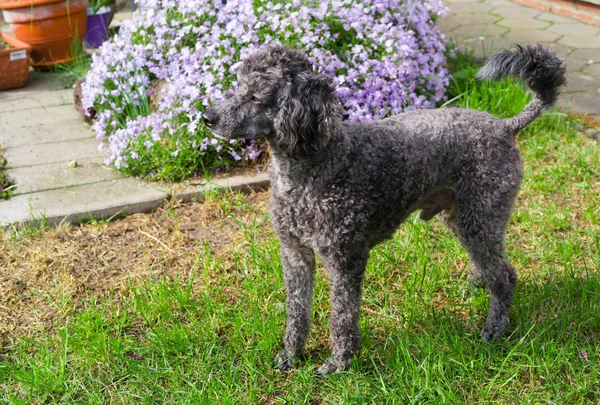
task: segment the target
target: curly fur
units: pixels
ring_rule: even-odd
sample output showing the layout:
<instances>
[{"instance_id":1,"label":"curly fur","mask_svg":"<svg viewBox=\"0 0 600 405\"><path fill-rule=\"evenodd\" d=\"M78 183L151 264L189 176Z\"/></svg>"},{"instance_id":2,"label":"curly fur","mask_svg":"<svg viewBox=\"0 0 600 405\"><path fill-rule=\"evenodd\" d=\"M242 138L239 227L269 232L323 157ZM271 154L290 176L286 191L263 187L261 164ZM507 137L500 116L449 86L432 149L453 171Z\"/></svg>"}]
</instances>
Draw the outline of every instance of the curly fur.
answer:
<instances>
[{"instance_id":1,"label":"curly fur","mask_svg":"<svg viewBox=\"0 0 600 405\"><path fill-rule=\"evenodd\" d=\"M505 256L504 239L511 212L523 175L520 155L513 141L515 133L556 100L557 88L564 83L564 70L553 52L540 46L518 47L514 53L506 52L494 56L482 71L481 77L495 79L514 73L526 80L537 94L535 99L519 115L507 120L497 119L488 113L456 108L410 111L381 121L352 124L342 122L339 103L329 78L314 72L302 52L281 46L269 46L248 58L241 67L237 95L206 112L205 121L215 135L225 138L265 136L272 150L270 216L281 243L281 256L287 293L287 323L283 351L277 355L278 368L290 368L305 343L311 322L312 295L315 273L315 253L319 255L327 269L331 290L331 314L332 356L317 372L325 374L346 368L359 348L361 339L358 326L361 286L370 249L390 236L414 210L421 209L421 218L427 220L437 216L449 227L469 253L475 280L483 284L490 292L490 310L480 336L486 340L500 336L506 327L517 275Z\"/></svg>"},{"instance_id":2,"label":"curly fur","mask_svg":"<svg viewBox=\"0 0 600 405\"><path fill-rule=\"evenodd\" d=\"M492 56L477 74L477 78L484 80L498 80L509 75L518 77L525 82L534 93L535 97L524 109L520 114L506 121L507 125L512 128L514 134L531 122L541 113L543 109L554 104L558 98L560 87L566 84L565 70L566 72L565 60L557 55L554 51L539 44L531 45L524 45L516 44L514 50L504 50Z\"/></svg>"}]
</instances>

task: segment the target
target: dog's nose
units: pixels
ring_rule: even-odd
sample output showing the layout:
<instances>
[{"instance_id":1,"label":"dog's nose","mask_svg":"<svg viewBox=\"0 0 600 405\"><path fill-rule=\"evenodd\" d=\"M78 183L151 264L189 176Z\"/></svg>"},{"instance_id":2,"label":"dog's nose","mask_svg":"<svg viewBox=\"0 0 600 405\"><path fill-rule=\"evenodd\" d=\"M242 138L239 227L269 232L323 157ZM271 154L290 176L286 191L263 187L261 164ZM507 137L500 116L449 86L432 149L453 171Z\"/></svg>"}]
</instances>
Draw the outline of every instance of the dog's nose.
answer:
<instances>
[{"instance_id":1,"label":"dog's nose","mask_svg":"<svg viewBox=\"0 0 600 405\"><path fill-rule=\"evenodd\" d=\"M206 126L210 128L216 124L218 120L218 116L215 111L211 108L209 108L202 114L202 118Z\"/></svg>"}]
</instances>

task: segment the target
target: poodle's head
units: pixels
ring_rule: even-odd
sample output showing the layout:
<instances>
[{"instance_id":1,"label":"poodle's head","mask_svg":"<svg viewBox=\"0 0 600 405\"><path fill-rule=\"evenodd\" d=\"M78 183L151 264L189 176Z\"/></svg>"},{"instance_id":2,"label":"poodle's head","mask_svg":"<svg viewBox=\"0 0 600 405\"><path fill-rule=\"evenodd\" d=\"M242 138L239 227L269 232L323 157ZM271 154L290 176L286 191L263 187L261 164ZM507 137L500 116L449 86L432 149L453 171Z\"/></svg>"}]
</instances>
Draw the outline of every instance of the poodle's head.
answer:
<instances>
[{"instance_id":1,"label":"poodle's head","mask_svg":"<svg viewBox=\"0 0 600 405\"><path fill-rule=\"evenodd\" d=\"M322 148L339 125L341 114L341 108L330 78L313 71L311 64L302 52L279 45L271 45L246 58L239 70L237 93L229 99L212 108L208 108L203 116L204 122L215 136L226 139L244 138L251 139L260 136L266 137L271 147L293 159L300 159L313 155Z\"/></svg>"}]
</instances>

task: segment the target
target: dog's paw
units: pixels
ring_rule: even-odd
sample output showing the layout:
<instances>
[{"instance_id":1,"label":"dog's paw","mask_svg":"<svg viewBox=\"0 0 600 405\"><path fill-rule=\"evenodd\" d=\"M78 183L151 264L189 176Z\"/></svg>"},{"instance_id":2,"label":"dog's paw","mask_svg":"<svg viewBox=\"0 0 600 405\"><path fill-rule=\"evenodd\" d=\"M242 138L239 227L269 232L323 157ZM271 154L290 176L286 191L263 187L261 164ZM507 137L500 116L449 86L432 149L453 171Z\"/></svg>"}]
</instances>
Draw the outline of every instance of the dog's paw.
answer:
<instances>
[{"instance_id":1,"label":"dog's paw","mask_svg":"<svg viewBox=\"0 0 600 405\"><path fill-rule=\"evenodd\" d=\"M327 362L320 366L316 371L316 375L321 376L326 376L339 371L337 366L332 362L331 361L327 361Z\"/></svg>"},{"instance_id":2,"label":"dog's paw","mask_svg":"<svg viewBox=\"0 0 600 405\"><path fill-rule=\"evenodd\" d=\"M320 376L325 376L346 370L349 366L352 360L351 358L346 361L342 362L335 362L331 357L322 365L317 369L315 373Z\"/></svg>"},{"instance_id":3,"label":"dog's paw","mask_svg":"<svg viewBox=\"0 0 600 405\"><path fill-rule=\"evenodd\" d=\"M275 356L275 367L279 369L281 371L287 371L291 370L294 366L296 362L296 356L292 355L288 355L285 351L282 351Z\"/></svg>"},{"instance_id":4,"label":"dog's paw","mask_svg":"<svg viewBox=\"0 0 600 405\"><path fill-rule=\"evenodd\" d=\"M502 316L501 318L491 322L488 319L486 326L481 330L480 334L481 338L485 341L489 341L494 340L501 337L509 322L509 318L506 316Z\"/></svg>"}]
</instances>

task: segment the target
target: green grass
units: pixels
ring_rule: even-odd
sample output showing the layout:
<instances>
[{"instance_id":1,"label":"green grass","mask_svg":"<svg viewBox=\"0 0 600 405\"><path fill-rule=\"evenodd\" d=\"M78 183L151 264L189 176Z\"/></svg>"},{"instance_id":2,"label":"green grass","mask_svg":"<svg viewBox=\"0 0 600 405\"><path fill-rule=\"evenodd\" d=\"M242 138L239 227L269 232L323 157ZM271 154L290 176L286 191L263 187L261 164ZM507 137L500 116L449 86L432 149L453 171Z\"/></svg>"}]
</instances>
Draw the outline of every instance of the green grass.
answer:
<instances>
[{"instance_id":1,"label":"green grass","mask_svg":"<svg viewBox=\"0 0 600 405\"><path fill-rule=\"evenodd\" d=\"M307 357L291 373L274 371L272 357L280 348L285 323L284 294L277 239L269 227L266 210L257 210L252 220L236 220L244 234L224 260L200 242L195 248L192 267L169 269L179 276L151 278L124 294L115 291L102 301L90 295L78 308L70 304L73 297L66 296L53 304L64 307L64 322L55 330L18 340L16 344L5 348L0 362L0 401L17 404L49 403L204 404L323 404L456 404L467 403L552 404L596 404L600 402L600 176L598 172L600 146L580 134L583 123L565 114L553 110L525 129L518 138L525 166L525 180L508 233L507 252L520 276L507 335L492 344L481 341L477 335L488 309L488 294L467 284L468 260L461 246L435 221L425 223L412 216L390 241L374 249L368 266L361 323L364 339L363 348L348 371L325 379L314 376L315 368L328 357L328 288L321 266L315 294L314 325L307 346ZM459 75L452 89L456 104L509 116L520 110L529 98L519 85L511 81L497 84L476 83L472 78L473 68L467 66L465 75ZM225 195L219 202L224 216L236 216L232 207L251 208L243 196ZM155 262L154 266L170 268L168 260Z\"/></svg>"},{"instance_id":2,"label":"green grass","mask_svg":"<svg viewBox=\"0 0 600 405\"><path fill-rule=\"evenodd\" d=\"M13 194L16 187L15 185L12 185L6 176L3 171L6 167L8 163L4 156L5 150L0 146L0 200L4 199L5 200L10 198Z\"/></svg>"},{"instance_id":3,"label":"green grass","mask_svg":"<svg viewBox=\"0 0 600 405\"><path fill-rule=\"evenodd\" d=\"M53 67L52 71L57 73L53 85L58 88L72 88L78 80L86 77L90 69L91 69L92 57L86 50L83 42L80 41L76 38L71 46L71 51L72 59L69 63L59 64Z\"/></svg>"}]
</instances>

